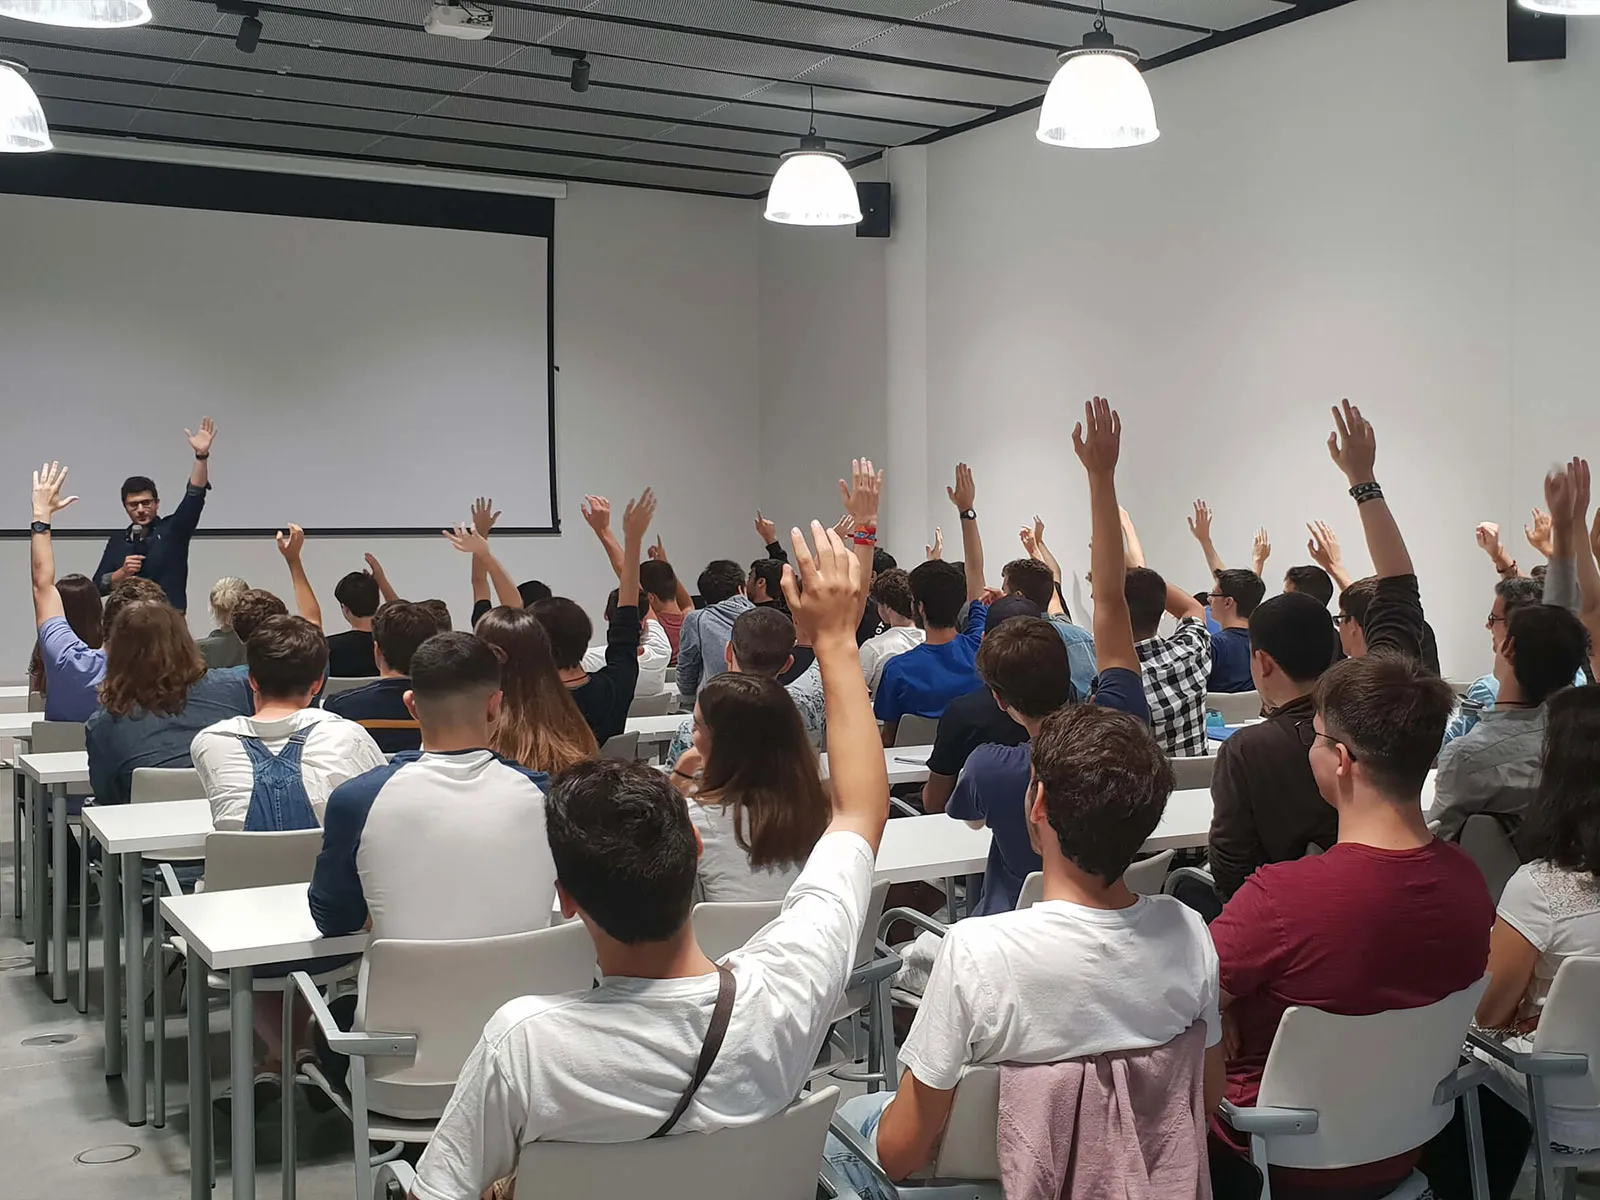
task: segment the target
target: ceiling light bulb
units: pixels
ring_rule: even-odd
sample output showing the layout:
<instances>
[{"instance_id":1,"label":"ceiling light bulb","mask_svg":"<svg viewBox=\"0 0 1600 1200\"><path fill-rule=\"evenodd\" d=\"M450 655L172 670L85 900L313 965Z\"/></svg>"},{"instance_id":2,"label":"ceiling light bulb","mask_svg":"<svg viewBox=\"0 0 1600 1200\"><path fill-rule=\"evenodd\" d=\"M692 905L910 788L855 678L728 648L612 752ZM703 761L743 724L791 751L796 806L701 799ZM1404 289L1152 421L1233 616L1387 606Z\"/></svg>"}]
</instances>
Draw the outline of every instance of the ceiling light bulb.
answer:
<instances>
[{"instance_id":1,"label":"ceiling light bulb","mask_svg":"<svg viewBox=\"0 0 1600 1200\"><path fill-rule=\"evenodd\" d=\"M811 134L802 138L798 149L784 152L782 162L769 187L765 218L776 223L806 226L841 226L858 224L863 218L854 182L844 165L842 155L827 148L824 139Z\"/></svg>"},{"instance_id":2,"label":"ceiling light bulb","mask_svg":"<svg viewBox=\"0 0 1600 1200\"><path fill-rule=\"evenodd\" d=\"M0 0L0 16L49 25L82 28L115 29L145 24L153 20L149 0Z\"/></svg>"},{"instance_id":3,"label":"ceiling light bulb","mask_svg":"<svg viewBox=\"0 0 1600 1200\"><path fill-rule=\"evenodd\" d=\"M48 127L39 99L24 77L27 69L22 64L0 59L0 153L24 153L46 151L53 149Z\"/></svg>"},{"instance_id":4,"label":"ceiling light bulb","mask_svg":"<svg viewBox=\"0 0 1600 1200\"><path fill-rule=\"evenodd\" d=\"M1153 102L1147 85L1135 64L1139 58L1134 51L1116 45L1110 33L1099 26L1084 37L1083 45L1060 54L1061 64L1043 99L1036 138L1046 144L1088 149L1129 147L1150 143L1159 137Z\"/></svg>"},{"instance_id":5,"label":"ceiling light bulb","mask_svg":"<svg viewBox=\"0 0 1600 1200\"><path fill-rule=\"evenodd\" d=\"M1600 0L1519 0L1520 6L1531 11L1552 15L1575 16L1600 15Z\"/></svg>"}]
</instances>

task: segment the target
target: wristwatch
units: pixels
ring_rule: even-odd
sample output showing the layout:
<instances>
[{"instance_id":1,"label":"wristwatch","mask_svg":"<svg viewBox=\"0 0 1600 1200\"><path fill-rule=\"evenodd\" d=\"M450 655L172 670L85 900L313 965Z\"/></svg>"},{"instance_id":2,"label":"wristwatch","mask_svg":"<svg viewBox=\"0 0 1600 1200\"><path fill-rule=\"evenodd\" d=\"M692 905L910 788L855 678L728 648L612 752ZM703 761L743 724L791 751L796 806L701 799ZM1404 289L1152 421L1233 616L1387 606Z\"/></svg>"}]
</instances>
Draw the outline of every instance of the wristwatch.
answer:
<instances>
[{"instance_id":1,"label":"wristwatch","mask_svg":"<svg viewBox=\"0 0 1600 1200\"><path fill-rule=\"evenodd\" d=\"M31 524L31 532L36 534L51 533L51 525L47 522L35 520Z\"/></svg>"},{"instance_id":2,"label":"wristwatch","mask_svg":"<svg viewBox=\"0 0 1600 1200\"><path fill-rule=\"evenodd\" d=\"M975 509L969 508L959 512L959 519L964 521L976 519Z\"/></svg>"}]
</instances>

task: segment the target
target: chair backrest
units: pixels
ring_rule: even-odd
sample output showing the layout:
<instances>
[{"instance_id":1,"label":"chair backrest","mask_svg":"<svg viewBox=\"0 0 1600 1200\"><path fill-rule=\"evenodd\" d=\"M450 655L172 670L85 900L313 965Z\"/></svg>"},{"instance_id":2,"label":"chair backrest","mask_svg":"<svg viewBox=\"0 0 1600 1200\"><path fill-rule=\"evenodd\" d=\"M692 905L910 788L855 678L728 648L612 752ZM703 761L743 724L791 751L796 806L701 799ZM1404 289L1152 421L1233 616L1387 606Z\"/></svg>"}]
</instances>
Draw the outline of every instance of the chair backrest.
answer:
<instances>
[{"instance_id":1,"label":"chair backrest","mask_svg":"<svg viewBox=\"0 0 1600 1200\"><path fill-rule=\"evenodd\" d=\"M43 712L45 709L46 698L42 693L30 690L28 694L28 700L27 711L32 712Z\"/></svg>"},{"instance_id":2,"label":"chair backrest","mask_svg":"<svg viewBox=\"0 0 1600 1200\"><path fill-rule=\"evenodd\" d=\"M628 716L635 717L665 715L673 711L674 698L671 693L664 691L655 695L635 696L630 705Z\"/></svg>"},{"instance_id":3,"label":"chair backrest","mask_svg":"<svg viewBox=\"0 0 1600 1200\"><path fill-rule=\"evenodd\" d=\"M79 751L86 750L85 726L82 722L40 721L33 724L31 752L40 754Z\"/></svg>"},{"instance_id":4,"label":"chair backrest","mask_svg":"<svg viewBox=\"0 0 1600 1200\"><path fill-rule=\"evenodd\" d=\"M1450 1122L1454 1103L1434 1104L1435 1087L1456 1069L1465 1032L1487 983L1487 977L1429 1006L1351 1017L1293 1005L1286 1010L1269 1051L1257 1104L1310 1109L1320 1113L1317 1132L1268 1139L1268 1161L1275 1165L1319 1169L1362 1165L1405 1153L1424 1144Z\"/></svg>"},{"instance_id":5,"label":"chair backrest","mask_svg":"<svg viewBox=\"0 0 1600 1200\"><path fill-rule=\"evenodd\" d=\"M1210 789L1216 760L1214 754L1206 756L1174 756L1169 759L1174 770L1176 790Z\"/></svg>"},{"instance_id":6,"label":"chair backrest","mask_svg":"<svg viewBox=\"0 0 1600 1200\"><path fill-rule=\"evenodd\" d=\"M1552 1104L1574 1107L1593 1107L1600 1104L1600 957L1568 957L1558 968L1545 1002L1534 1038L1534 1051L1587 1055L1589 1071L1582 1076L1556 1076L1545 1079L1546 1100Z\"/></svg>"},{"instance_id":7,"label":"chair backrest","mask_svg":"<svg viewBox=\"0 0 1600 1200\"><path fill-rule=\"evenodd\" d=\"M1497 903L1508 881L1520 865L1520 857L1510 837L1495 816L1485 813L1475 813L1466 818L1460 831L1459 845L1479 867L1483 874L1492 900Z\"/></svg>"},{"instance_id":8,"label":"chair backrest","mask_svg":"<svg viewBox=\"0 0 1600 1200\"><path fill-rule=\"evenodd\" d=\"M431 1119L443 1114L462 1068L490 1017L506 1002L522 995L543 995L586 990L593 982L595 970L593 943L582 923L574 923L515 935L459 941L411 941L384 938L370 943L363 960L356 1028L375 1032L416 1034L417 1050L414 1060L369 1058L366 1065L369 1105L374 1111L405 1119Z\"/></svg>"},{"instance_id":9,"label":"chair backrest","mask_svg":"<svg viewBox=\"0 0 1600 1200\"><path fill-rule=\"evenodd\" d=\"M194 768L155 768L141 767L133 770L130 797L132 803L160 802L176 800L205 799L207 794Z\"/></svg>"},{"instance_id":10,"label":"chair backrest","mask_svg":"<svg viewBox=\"0 0 1600 1200\"><path fill-rule=\"evenodd\" d=\"M239 831L219 831L208 834L205 841L205 887L208 892L309 882L322 845L322 829L251 832Z\"/></svg>"},{"instance_id":11,"label":"chair backrest","mask_svg":"<svg viewBox=\"0 0 1600 1200\"><path fill-rule=\"evenodd\" d=\"M1227 724L1237 724L1257 719L1261 714L1261 700L1258 692L1253 691L1230 693L1207 692L1205 700L1206 710L1219 712Z\"/></svg>"},{"instance_id":12,"label":"chair backrest","mask_svg":"<svg viewBox=\"0 0 1600 1200\"><path fill-rule=\"evenodd\" d=\"M639 736L637 732L625 732L608 738L599 749L599 757L604 758L632 760L637 758Z\"/></svg>"},{"instance_id":13,"label":"chair backrest","mask_svg":"<svg viewBox=\"0 0 1600 1200\"><path fill-rule=\"evenodd\" d=\"M1158 895L1162 893L1175 851L1165 850L1145 859L1130 864L1124 873L1123 880L1132 891L1139 895ZM1023 884L1016 907L1019 911L1039 902L1043 896L1044 876L1040 870L1029 874Z\"/></svg>"},{"instance_id":14,"label":"chair backrest","mask_svg":"<svg viewBox=\"0 0 1600 1200\"><path fill-rule=\"evenodd\" d=\"M377 681L377 676L369 677L328 677L319 695L322 702L332 696L369 685Z\"/></svg>"},{"instance_id":15,"label":"chair backrest","mask_svg":"<svg viewBox=\"0 0 1600 1200\"><path fill-rule=\"evenodd\" d=\"M1031 907L1042 899L1043 895L1044 877L1042 871L1034 871L1027 876L1020 891L1016 907L1018 911Z\"/></svg>"},{"instance_id":16,"label":"chair backrest","mask_svg":"<svg viewBox=\"0 0 1600 1200\"><path fill-rule=\"evenodd\" d=\"M702 902L694 906L692 919L696 940L707 957L715 961L744 945L753 935L772 921L782 908L782 900L753 902Z\"/></svg>"},{"instance_id":17,"label":"chair backrest","mask_svg":"<svg viewBox=\"0 0 1600 1200\"><path fill-rule=\"evenodd\" d=\"M838 1088L829 1087L800 1097L779 1114L760 1121L707 1134L689 1133L638 1142L591 1144L535 1141L520 1148L517 1193L526 1195L559 1196L564 1200L609 1200L639 1192L641 1181L647 1181L651 1200L701 1200L712 1194L723 1200L814 1200L818 1192L818 1170L829 1122L837 1104Z\"/></svg>"},{"instance_id":18,"label":"chair backrest","mask_svg":"<svg viewBox=\"0 0 1600 1200\"><path fill-rule=\"evenodd\" d=\"M930 745L934 742L938 725L937 719L914 715L902 716L897 725L895 743L896 747Z\"/></svg>"},{"instance_id":19,"label":"chair backrest","mask_svg":"<svg viewBox=\"0 0 1600 1200\"><path fill-rule=\"evenodd\" d=\"M965 1066L958 1082L943 1137L930 1174L934 1179L997 1180L1001 1177L997 1145L997 1124L1000 1094L1000 1067L993 1065Z\"/></svg>"}]
</instances>

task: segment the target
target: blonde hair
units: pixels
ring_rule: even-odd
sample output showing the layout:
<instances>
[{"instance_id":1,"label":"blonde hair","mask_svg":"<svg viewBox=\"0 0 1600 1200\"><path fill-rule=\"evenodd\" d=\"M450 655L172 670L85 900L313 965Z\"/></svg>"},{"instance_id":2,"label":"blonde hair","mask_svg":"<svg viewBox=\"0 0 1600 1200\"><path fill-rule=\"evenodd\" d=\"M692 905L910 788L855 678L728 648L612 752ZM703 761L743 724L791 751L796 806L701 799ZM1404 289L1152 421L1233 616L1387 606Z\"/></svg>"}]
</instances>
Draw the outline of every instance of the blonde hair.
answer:
<instances>
[{"instance_id":1,"label":"blonde hair","mask_svg":"<svg viewBox=\"0 0 1600 1200\"><path fill-rule=\"evenodd\" d=\"M209 603L214 622L219 629L231 629L233 613L241 596L249 589L249 585L242 579L230 576L220 578L213 586L209 595Z\"/></svg>"}]
</instances>

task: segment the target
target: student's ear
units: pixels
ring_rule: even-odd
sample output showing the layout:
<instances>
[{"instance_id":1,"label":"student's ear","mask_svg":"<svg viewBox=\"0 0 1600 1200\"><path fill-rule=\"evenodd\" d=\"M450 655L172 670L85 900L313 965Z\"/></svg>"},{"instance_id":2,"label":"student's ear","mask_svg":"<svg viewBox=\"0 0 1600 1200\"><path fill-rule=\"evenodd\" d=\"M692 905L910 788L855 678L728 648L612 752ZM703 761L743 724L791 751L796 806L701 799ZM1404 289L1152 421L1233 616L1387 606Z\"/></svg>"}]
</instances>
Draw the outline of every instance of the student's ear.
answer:
<instances>
[{"instance_id":1,"label":"student's ear","mask_svg":"<svg viewBox=\"0 0 1600 1200\"><path fill-rule=\"evenodd\" d=\"M728 670L735 673L740 673L740 670L731 640L725 645L725 661Z\"/></svg>"},{"instance_id":2,"label":"student's ear","mask_svg":"<svg viewBox=\"0 0 1600 1200\"><path fill-rule=\"evenodd\" d=\"M412 718L420 720L418 715L414 697L414 692L408 688L403 694L403 701Z\"/></svg>"},{"instance_id":3,"label":"student's ear","mask_svg":"<svg viewBox=\"0 0 1600 1200\"><path fill-rule=\"evenodd\" d=\"M788 657L778 673L779 677L788 672L792 667L794 663L794 657L791 653Z\"/></svg>"},{"instance_id":4,"label":"student's ear","mask_svg":"<svg viewBox=\"0 0 1600 1200\"><path fill-rule=\"evenodd\" d=\"M322 692L326 678L325 676L318 679L312 687L310 695L313 699Z\"/></svg>"},{"instance_id":5,"label":"student's ear","mask_svg":"<svg viewBox=\"0 0 1600 1200\"><path fill-rule=\"evenodd\" d=\"M556 890L560 911L565 920L571 920L578 915L577 906L558 879L556 885Z\"/></svg>"},{"instance_id":6,"label":"student's ear","mask_svg":"<svg viewBox=\"0 0 1600 1200\"><path fill-rule=\"evenodd\" d=\"M504 694L503 690L497 690L488 698L487 707L487 714L488 720L492 724L497 720L503 704Z\"/></svg>"},{"instance_id":7,"label":"student's ear","mask_svg":"<svg viewBox=\"0 0 1600 1200\"><path fill-rule=\"evenodd\" d=\"M382 654L378 649L375 642L373 651L375 664L380 672L389 668Z\"/></svg>"},{"instance_id":8,"label":"student's ear","mask_svg":"<svg viewBox=\"0 0 1600 1200\"><path fill-rule=\"evenodd\" d=\"M1278 669L1276 663L1266 652L1259 650L1254 650L1252 656L1258 678L1270 678Z\"/></svg>"},{"instance_id":9,"label":"student's ear","mask_svg":"<svg viewBox=\"0 0 1600 1200\"><path fill-rule=\"evenodd\" d=\"M1043 825L1048 824L1048 814L1046 806L1043 785L1036 778L1030 781L1028 796L1027 817L1030 822L1037 825Z\"/></svg>"}]
</instances>

